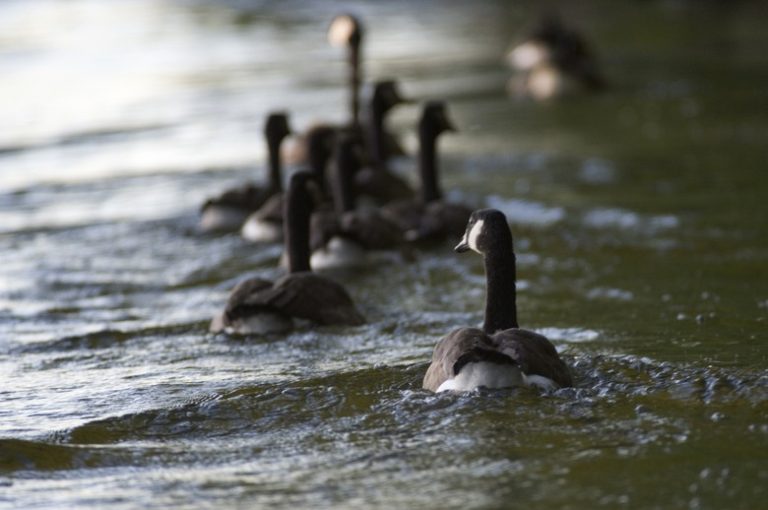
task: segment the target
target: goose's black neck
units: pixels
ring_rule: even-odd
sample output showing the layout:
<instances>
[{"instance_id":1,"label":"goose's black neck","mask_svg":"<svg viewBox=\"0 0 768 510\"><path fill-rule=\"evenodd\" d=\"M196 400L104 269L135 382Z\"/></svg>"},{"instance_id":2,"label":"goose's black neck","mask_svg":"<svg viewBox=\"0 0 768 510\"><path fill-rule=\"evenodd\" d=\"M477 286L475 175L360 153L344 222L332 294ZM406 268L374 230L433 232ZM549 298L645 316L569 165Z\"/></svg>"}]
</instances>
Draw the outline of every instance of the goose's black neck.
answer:
<instances>
[{"instance_id":1,"label":"goose's black neck","mask_svg":"<svg viewBox=\"0 0 768 510\"><path fill-rule=\"evenodd\" d=\"M438 132L433 125L429 122L422 121L419 126L419 166L421 182L421 200L425 204L442 198L442 194L439 184L438 167L436 155Z\"/></svg>"},{"instance_id":2,"label":"goose's black neck","mask_svg":"<svg viewBox=\"0 0 768 510\"><path fill-rule=\"evenodd\" d=\"M334 174L332 180L334 205L337 213L341 214L345 212L354 210L355 204L354 176L357 171L359 166L357 156L354 152L355 148L355 143L349 140L344 140L337 145L337 149L335 157Z\"/></svg>"},{"instance_id":3,"label":"goose's black neck","mask_svg":"<svg viewBox=\"0 0 768 510\"><path fill-rule=\"evenodd\" d=\"M282 141L282 137L267 139L268 158L269 170L268 183L269 189L276 192L282 190L282 177L281 164L280 149Z\"/></svg>"},{"instance_id":4,"label":"goose's black neck","mask_svg":"<svg viewBox=\"0 0 768 510\"><path fill-rule=\"evenodd\" d=\"M374 99L371 104L370 121L370 134L372 141L372 146L374 166L375 170L385 170L387 161L389 156L386 144L384 126L384 119L387 112L387 107L380 101Z\"/></svg>"},{"instance_id":5,"label":"goose's black neck","mask_svg":"<svg viewBox=\"0 0 768 510\"><path fill-rule=\"evenodd\" d=\"M349 50L350 84L350 112L351 116L350 123L352 127L356 128L360 126L359 121L359 90L361 81L360 50L362 37L359 35L350 40Z\"/></svg>"},{"instance_id":6,"label":"goose's black neck","mask_svg":"<svg viewBox=\"0 0 768 510\"><path fill-rule=\"evenodd\" d=\"M310 169L314 174L318 184L323 192L326 193L326 180L325 176L327 164L330 157L330 149L333 132L332 128L323 126L316 129L308 135L308 161Z\"/></svg>"},{"instance_id":7,"label":"goose's black neck","mask_svg":"<svg viewBox=\"0 0 768 510\"><path fill-rule=\"evenodd\" d=\"M498 228L498 232L493 232L493 246L485 252L484 258L486 277L486 303L485 316L483 328L486 333L491 334L501 330L518 327L516 304L516 258L513 250L511 234L506 224L502 228Z\"/></svg>"},{"instance_id":8,"label":"goose's black neck","mask_svg":"<svg viewBox=\"0 0 768 510\"><path fill-rule=\"evenodd\" d=\"M294 175L288 189L284 207L284 248L287 254L288 264L288 272L293 273L311 270L310 265L310 219L313 207L313 198L307 188L307 178L299 179Z\"/></svg>"}]
</instances>

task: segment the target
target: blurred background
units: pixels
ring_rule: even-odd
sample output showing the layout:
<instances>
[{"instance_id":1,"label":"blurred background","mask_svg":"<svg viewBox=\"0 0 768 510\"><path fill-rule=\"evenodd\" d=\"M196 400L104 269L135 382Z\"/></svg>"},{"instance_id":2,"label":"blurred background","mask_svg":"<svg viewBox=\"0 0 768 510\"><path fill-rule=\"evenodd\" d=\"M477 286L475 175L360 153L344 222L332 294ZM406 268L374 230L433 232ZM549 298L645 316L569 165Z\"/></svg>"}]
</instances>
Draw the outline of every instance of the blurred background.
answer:
<instances>
[{"instance_id":1,"label":"blurred background","mask_svg":"<svg viewBox=\"0 0 768 510\"><path fill-rule=\"evenodd\" d=\"M0 409L0 504L13 508L159 508L207 506L496 508L519 504L539 508L760 508L765 502L768 468L760 455L768 446L768 378L765 371L768 268L768 59L765 3L757 1L446 1L6 0L0 3ZM263 118L273 109L288 111L298 132L317 120L346 120L345 52L326 43L328 23L339 12L354 12L365 24L363 80L395 79L412 99L444 99L459 131L441 140L443 184L450 199L506 212L518 251L520 325L548 334L573 368L578 388L546 396L519 389L502 396L430 395L418 389L434 344L448 330L481 321L484 277L481 259L441 250L420 253L416 260L339 275L371 322L362 328L301 328L287 337L240 340L207 334L207 324L238 280L254 275L275 278L280 246L252 246L235 235L201 235L196 228L202 201L237 183L264 178ZM507 54L547 12L554 12L588 41L607 83L604 90L539 102L510 93ZM388 122L409 153L395 164L414 181L418 103L396 109Z\"/></svg>"}]
</instances>

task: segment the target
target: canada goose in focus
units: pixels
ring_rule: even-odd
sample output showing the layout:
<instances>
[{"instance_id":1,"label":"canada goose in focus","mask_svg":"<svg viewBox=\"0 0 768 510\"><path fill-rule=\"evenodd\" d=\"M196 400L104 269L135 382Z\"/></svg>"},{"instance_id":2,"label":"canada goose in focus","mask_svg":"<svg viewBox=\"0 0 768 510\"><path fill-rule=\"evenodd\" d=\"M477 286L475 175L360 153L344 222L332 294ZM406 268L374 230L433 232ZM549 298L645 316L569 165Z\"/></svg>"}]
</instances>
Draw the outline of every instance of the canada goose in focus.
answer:
<instances>
[{"instance_id":1,"label":"canada goose in focus","mask_svg":"<svg viewBox=\"0 0 768 510\"><path fill-rule=\"evenodd\" d=\"M425 104L418 127L419 145L419 168L421 185L418 198L393 202L382 208L382 214L397 224L405 234L408 241L416 242L440 240L448 238L459 239L471 210L465 206L444 201L439 181L437 150L437 139L444 131L455 131L455 128L447 116L445 104L439 101L431 101Z\"/></svg>"},{"instance_id":2,"label":"canada goose in focus","mask_svg":"<svg viewBox=\"0 0 768 510\"><path fill-rule=\"evenodd\" d=\"M334 210L315 213L312 218L312 247L311 266L316 269L323 269L364 265L368 262L367 254L368 250L384 250L402 247L403 235L398 226L381 215L377 208L355 209L355 177L362 159L362 148L357 140L344 134L336 144L331 182Z\"/></svg>"},{"instance_id":3,"label":"canada goose in focus","mask_svg":"<svg viewBox=\"0 0 768 510\"><path fill-rule=\"evenodd\" d=\"M251 278L240 283L232 291L224 310L212 320L210 331L242 334L260 334L284 331L292 328L292 318L309 320L321 325L359 325L365 322L344 287L330 279L313 273L310 264L310 217L319 193L317 177L307 171L298 171L291 177L286 195L284 221L285 241L284 246L288 262L288 274L273 283L260 278Z\"/></svg>"},{"instance_id":4,"label":"canada goose in focus","mask_svg":"<svg viewBox=\"0 0 768 510\"><path fill-rule=\"evenodd\" d=\"M277 193L267 200L261 208L249 216L242 226L241 233L244 239L254 242L278 242L282 239L283 217L285 193ZM310 170L316 175L318 185L323 193L325 193L326 183L326 167L331 154L334 140L336 133L334 129L326 126L318 126L308 131L307 138Z\"/></svg>"},{"instance_id":5,"label":"canada goose in focus","mask_svg":"<svg viewBox=\"0 0 768 510\"><path fill-rule=\"evenodd\" d=\"M538 26L525 41L513 48L507 56L508 64L521 74L510 79L509 90L514 95L531 97L538 100L544 100L563 95L579 90L596 91L602 89L605 83L598 70L597 62L584 38L576 32L565 27L558 16L550 15L543 18Z\"/></svg>"},{"instance_id":6,"label":"canada goose in focus","mask_svg":"<svg viewBox=\"0 0 768 510\"><path fill-rule=\"evenodd\" d=\"M269 172L266 185L260 187L251 183L227 190L222 195L207 200L201 209L200 228L203 232L226 231L238 230L243 224L249 214L259 209L268 199L282 190L282 184L280 150L282 142L290 133L288 117L285 113L272 113L267 118L264 129L267 146Z\"/></svg>"},{"instance_id":7,"label":"canada goose in focus","mask_svg":"<svg viewBox=\"0 0 768 510\"><path fill-rule=\"evenodd\" d=\"M369 164L358 172L356 179L356 185L359 194L373 197L383 203L389 202L393 200L411 198L414 193L408 183L400 177L391 172L388 165L392 145L396 143L385 129L385 122L386 114L397 105L410 102L401 95L396 81L389 80L375 82L370 102L368 134Z\"/></svg>"},{"instance_id":8,"label":"canada goose in focus","mask_svg":"<svg viewBox=\"0 0 768 510\"><path fill-rule=\"evenodd\" d=\"M516 304L516 268L512 237L505 215L496 209L484 209L473 212L469 219L463 239L454 250L460 253L471 250L482 255L485 263L486 281L486 303L484 324L482 329L468 327L456 329L440 340L435 348L431 362L423 381L423 388L436 392L451 390L458 391L470 391L478 387L499 388L515 386L535 386L548 390L572 386L572 379L568 369L549 340L544 336L518 327Z\"/></svg>"}]
</instances>

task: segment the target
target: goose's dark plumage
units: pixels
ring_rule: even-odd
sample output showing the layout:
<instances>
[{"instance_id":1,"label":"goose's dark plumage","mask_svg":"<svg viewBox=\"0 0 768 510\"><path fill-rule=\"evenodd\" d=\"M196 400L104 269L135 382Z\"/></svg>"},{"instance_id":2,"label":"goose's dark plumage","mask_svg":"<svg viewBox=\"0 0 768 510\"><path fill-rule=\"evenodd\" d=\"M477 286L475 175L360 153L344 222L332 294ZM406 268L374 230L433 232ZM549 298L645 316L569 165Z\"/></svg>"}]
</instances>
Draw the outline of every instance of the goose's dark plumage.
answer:
<instances>
[{"instance_id":1,"label":"goose's dark plumage","mask_svg":"<svg viewBox=\"0 0 768 510\"><path fill-rule=\"evenodd\" d=\"M516 305L516 271L512 237L505 215L494 208L472 212L462 241L456 248L457 253L472 250L483 255L486 269L486 308L483 329L469 327L456 329L440 340L435 348L431 362L423 381L423 388L434 392L448 390L468 391L480 386L501 387L532 385L548 389L572 386L572 379L569 370L547 337L518 327Z\"/></svg>"},{"instance_id":2,"label":"goose's dark plumage","mask_svg":"<svg viewBox=\"0 0 768 510\"><path fill-rule=\"evenodd\" d=\"M281 113L272 113L267 117L264 130L267 147L269 171L265 185L259 186L253 183L249 183L226 191L218 197L208 199L201 208L200 229L205 232L238 230L249 215L257 210L271 197L282 191L282 184L280 150L282 142L290 133L287 114Z\"/></svg>"},{"instance_id":3,"label":"goose's dark plumage","mask_svg":"<svg viewBox=\"0 0 768 510\"><path fill-rule=\"evenodd\" d=\"M510 81L510 91L518 95L529 96L535 99L547 99L577 90L597 91L605 87L605 81L599 71L596 59L583 36L564 25L558 16L550 14L541 19L540 23L524 41L513 48L508 55L508 63L521 74Z\"/></svg>"},{"instance_id":4,"label":"goose's dark plumage","mask_svg":"<svg viewBox=\"0 0 768 510\"><path fill-rule=\"evenodd\" d=\"M357 309L344 287L330 279L311 272L309 245L309 227L312 208L318 194L317 179L311 172L301 171L294 174L291 178L285 204L285 247L288 263L288 274L273 283L257 277L241 282L231 293L224 311L212 320L211 327L212 332L225 331L231 333L246 334L282 331L291 328L293 318L304 319L323 325L360 325L366 321Z\"/></svg>"},{"instance_id":5,"label":"goose's dark plumage","mask_svg":"<svg viewBox=\"0 0 768 510\"><path fill-rule=\"evenodd\" d=\"M282 239L283 221L283 213L285 209L285 193L279 192L270 197L260 208L249 216L242 225L241 234L245 239L254 242L277 242ZM334 129L324 126L318 126L308 131L307 138L309 157L309 168L315 175L321 190L325 194L326 182L326 167L331 154L336 133Z\"/></svg>"},{"instance_id":6,"label":"goose's dark plumage","mask_svg":"<svg viewBox=\"0 0 768 510\"><path fill-rule=\"evenodd\" d=\"M461 204L450 203L444 200L440 185L437 152L437 139L443 132L456 130L447 115L444 103L437 101L431 101L425 104L419 123L419 163L420 183L419 198L397 201L382 207L382 213L400 227L410 241L426 241L446 239L458 239L464 229L466 219L471 213L471 209Z\"/></svg>"},{"instance_id":7,"label":"goose's dark plumage","mask_svg":"<svg viewBox=\"0 0 768 510\"><path fill-rule=\"evenodd\" d=\"M361 66L361 49L364 33L363 25L357 17L349 13L336 16L332 21L328 30L328 40L331 45L346 47L348 52L349 86L349 102L350 114L349 125L355 127L360 126L359 117L360 108L359 95L362 71Z\"/></svg>"},{"instance_id":8,"label":"goose's dark plumage","mask_svg":"<svg viewBox=\"0 0 768 510\"><path fill-rule=\"evenodd\" d=\"M368 165L360 170L356 177L356 186L359 194L372 197L378 201L384 203L399 199L404 199L413 197L413 191L406 181L392 172L389 167L389 161L393 147L396 143L385 127L386 114L397 105L408 102L401 93L396 81L389 80L375 82L369 105L368 118L368 135L367 140L369 160Z\"/></svg>"},{"instance_id":9,"label":"goose's dark plumage","mask_svg":"<svg viewBox=\"0 0 768 510\"><path fill-rule=\"evenodd\" d=\"M377 208L356 209L356 201L355 176L360 166L362 155L362 148L357 140L348 136L343 136L337 141L332 170L331 187L333 192L334 210L315 213L312 218L313 252L311 260L312 266L318 269L336 267L362 265L367 263L366 251L395 249L402 246L403 236L398 226L380 214Z\"/></svg>"}]
</instances>

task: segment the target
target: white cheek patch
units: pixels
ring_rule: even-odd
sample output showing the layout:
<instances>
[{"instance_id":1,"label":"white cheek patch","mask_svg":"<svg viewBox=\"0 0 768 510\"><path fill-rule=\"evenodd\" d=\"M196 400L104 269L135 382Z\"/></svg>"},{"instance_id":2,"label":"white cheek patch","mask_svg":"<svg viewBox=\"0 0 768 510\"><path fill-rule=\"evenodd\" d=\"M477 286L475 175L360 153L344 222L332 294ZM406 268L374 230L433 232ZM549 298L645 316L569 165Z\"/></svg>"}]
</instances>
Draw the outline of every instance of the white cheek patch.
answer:
<instances>
[{"instance_id":1,"label":"white cheek patch","mask_svg":"<svg viewBox=\"0 0 768 510\"><path fill-rule=\"evenodd\" d=\"M483 230L484 226L484 220L477 220L474 224L468 233L466 241L467 245L474 251L478 253L482 253L479 248L477 244L477 240Z\"/></svg>"},{"instance_id":2,"label":"white cheek patch","mask_svg":"<svg viewBox=\"0 0 768 510\"><path fill-rule=\"evenodd\" d=\"M334 19L328 31L328 40L331 45L336 46L343 46L347 44L355 29L355 24L351 16L340 16Z\"/></svg>"}]
</instances>

